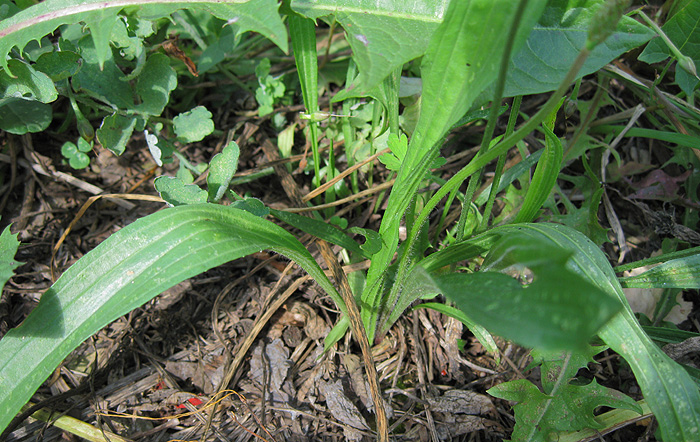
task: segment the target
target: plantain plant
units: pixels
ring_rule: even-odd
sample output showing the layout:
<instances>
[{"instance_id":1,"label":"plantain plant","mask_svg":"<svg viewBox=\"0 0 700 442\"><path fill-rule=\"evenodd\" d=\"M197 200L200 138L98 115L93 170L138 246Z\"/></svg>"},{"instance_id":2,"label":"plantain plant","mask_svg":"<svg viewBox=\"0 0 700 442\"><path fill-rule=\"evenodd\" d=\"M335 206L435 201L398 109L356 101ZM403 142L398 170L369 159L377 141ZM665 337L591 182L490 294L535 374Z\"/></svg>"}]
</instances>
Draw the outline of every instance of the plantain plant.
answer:
<instances>
[{"instance_id":1,"label":"plantain plant","mask_svg":"<svg viewBox=\"0 0 700 442\"><path fill-rule=\"evenodd\" d=\"M345 89L333 98L337 102L371 96L385 125L388 152L381 161L397 172L378 232L361 231L367 240L361 246L350 235L317 219L270 210L256 199L239 199L229 191L238 160L238 147L233 142L211 161L206 191L178 178L158 177L155 186L171 207L140 219L118 231L64 272L25 321L0 339L0 430L4 428L40 385L71 351L101 328L178 283L228 261L265 249L288 256L312 276L343 313L325 343L330 346L346 333L352 309L302 244L288 231L267 219L269 215L344 248L355 259L370 259L371 264L354 294L368 342L379 342L394 323L416 301L444 295L457 305L422 304L462 320L489 349L494 347L490 332L537 349L554 380L541 392L532 385L506 383L491 390L492 395L524 403L517 411L516 440L546 440L552 433L598 426L592 411L601 404L641 411L639 404L608 389L570 387L569 378L595 354L590 338L596 335L630 364L666 441L698 440L700 429L700 396L697 385L684 369L663 354L638 324L622 293L620 281L600 248L587 235L565 225L534 222L555 186L564 159L564 145L553 132L557 111L572 83L584 75L596 72L617 56L648 41L654 32L624 14L627 1L501 0L329 1L294 0L278 5L274 0L173 2L142 0L98 1L48 0L20 11L7 7L7 17L0 22L1 128L15 134L43 131L53 119L51 103L60 95L67 97L82 139L92 141L93 135L81 108L103 118L96 140L121 155L133 131L146 131L153 156L176 156L158 120L177 85L177 76L165 55L147 52L148 38L170 25L173 14L218 20L202 45L201 71L215 65L222 49L248 31L258 32L287 53L286 18L310 128L315 187L321 185L321 155L318 148L318 60L315 25L321 20L342 26L353 55ZM431 173L448 132L491 102L480 153L434 192L420 192L427 182L437 180ZM518 174L505 172L484 196L485 212L475 211L475 192L484 168L536 130L544 132L545 148L525 161ZM502 98L552 92L546 103L518 129L513 118L506 133L493 136ZM462 215L449 247L432 248L426 223L444 197L462 201ZM409 128L398 120L401 66L420 57L420 98L417 120ZM496 193L535 167L518 215L496 227L489 215ZM212 132L211 115L199 108L183 113L178 137L192 143ZM587 404L562 426L557 403L581 399ZM665 275L697 265L690 256L671 263ZM481 270L457 269L459 264L483 257ZM677 287L699 287L693 277L674 279ZM645 283L670 284L655 275ZM512 278L513 268L532 280ZM399 241L400 226L406 227L407 239ZM232 204L220 204L229 194ZM466 192L458 190L468 180Z\"/></svg>"}]
</instances>

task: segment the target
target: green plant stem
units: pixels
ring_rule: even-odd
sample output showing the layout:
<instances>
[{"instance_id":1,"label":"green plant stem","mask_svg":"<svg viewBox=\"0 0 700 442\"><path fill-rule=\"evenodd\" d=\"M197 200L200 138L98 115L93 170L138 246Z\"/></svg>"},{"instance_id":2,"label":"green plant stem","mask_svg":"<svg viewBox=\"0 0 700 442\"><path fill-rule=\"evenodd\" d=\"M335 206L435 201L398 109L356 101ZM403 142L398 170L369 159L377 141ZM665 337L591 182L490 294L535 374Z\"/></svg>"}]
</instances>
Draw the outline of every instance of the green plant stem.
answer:
<instances>
[{"instance_id":1,"label":"green plant stem","mask_svg":"<svg viewBox=\"0 0 700 442\"><path fill-rule=\"evenodd\" d=\"M572 355L572 352L566 352L566 355L562 364L559 375L551 391L546 394L550 397L546 401L539 414L535 419L530 434L524 439L528 441L532 441L535 434L538 430L539 424L548 410L551 404L566 376L566 371Z\"/></svg>"},{"instance_id":2,"label":"green plant stem","mask_svg":"<svg viewBox=\"0 0 700 442\"><path fill-rule=\"evenodd\" d=\"M491 188L482 219L477 231L478 234L487 228L496 196L504 170L506 155L502 153L499 157L491 187ZM518 114L522 100L522 96L520 95L515 97L513 101L505 135L508 136L513 133Z\"/></svg>"},{"instance_id":3,"label":"green plant stem","mask_svg":"<svg viewBox=\"0 0 700 442\"><path fill-rule=\"evenodd\" d=\"M479 157L488 151L498 118L498 114L505 86L509 64L517 32L524 12L528 2L527 0L520 0L511 25L502 56L495 88L487 124L482 137L480 148L476 156ZM461 211L456 237L458 242L463 240L468 214L476 188L481 179L482 170L480 169L477 174L472 176L469 181L468 187L462 202L462 213Z\"/></svg>"},{"instance_id":4,"label":"green plant stem","mask_svg":"<svg viewBox=\"0 0 700 442\"><path fill-rule=\"evenodd\" d=\"M539 125L552 111L558 105L560 100L576 77L581 68L590 54L590 50L583 48L578 55L559 87L537 113L515 132L503 140L483 155L475 158L442 186L426 204L416 220L414 227L410 232L407 240L409 248L415 240L419 229L442 198L463 182L466 178L482 168L491 161L512 147L519 141L536 129Z\"/></svg>"},{"instance_id":5,"label":"green plant stem","mask_svg":"<svg viewBox=\"0 0 700 442\"><path fill-rule=\"evenodd\" d=\"M291 14L289 18L289 28L296 65L301 85L304 104L308 113L313 114L319 110L318 103L318 66L315 27L314 21L297 14ZM308 127L314 165L314 176L313 183L315 187L320 187L320 154L318 146L318 127L316 121L310 120Z\"/></svg>"},{"instance_id":6,"label":"green plant stem","mask_svg":"<svg viewBox=\"0 0 700 442\"><path fill-rule=\"evenodd\" d=\"M349 117L343 117L341 125L344 139L344 146L347 162L349 168L355 165L356 161L354 152L352 146L354 143L354 132L349 120ZM357 73L356 66L353 60L350 58L346 75L346 84L351 84ZM342 114L348 116L351 114L351 108L357 100L354 98L349 98L343 101L342 106ZM359 193L359 187L358 172L354 171L351 176L351 189L354 194Z\"/></svg>"},{"instance_id":7,"label":"green plant stem","mask_svg":"<svg viewBox=\"0 0 700 442\"><path fill-rule=\"evenodd\" d=\"M668 37L662 29L641 10L637 10L636 13L641 16L644 21L661 37L678 62L681 67L698 79L696 68L692 59L682 53Z\"/></svg>"}]
</instances>

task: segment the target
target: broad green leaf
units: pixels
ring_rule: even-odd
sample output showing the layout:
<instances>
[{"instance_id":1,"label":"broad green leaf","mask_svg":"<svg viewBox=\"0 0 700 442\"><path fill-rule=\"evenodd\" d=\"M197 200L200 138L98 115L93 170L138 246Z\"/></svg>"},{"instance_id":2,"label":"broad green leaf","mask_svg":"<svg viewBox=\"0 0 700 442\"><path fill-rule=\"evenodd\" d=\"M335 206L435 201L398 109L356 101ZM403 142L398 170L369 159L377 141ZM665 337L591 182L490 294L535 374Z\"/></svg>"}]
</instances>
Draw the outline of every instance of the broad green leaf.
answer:
<instances>
[{"instance_id":1,"label":"broad green leaf","mask_svg":"<svg viewBox=\"0 0 700 442\"><path fill-rule=\"evenodd\" d=\"M486 391L495 397L518 402L514 407L516 425L512 435L512 442L546 442L556 439L556 433L567 431L576 431L588 428L602 429L603 425L595 420L594 411L602 406L634 410L641 414L642 409L629 397L617 391L599 385L595 379L588 385L580 386L564 382L554 397L543 394L531 381L519 379L514 381L503 383Z\"/></svg>"},{"instance_id":2,"label":"broad green leaf","mask_svg":"<svg viewBox=\"0 0 700 442\"><path fill-rule=\"evenodd\" d=\"M358 0L354 1L340 0L292 0L291 6L296 12L313 19L332 15L344 28L360 73L357 83L348 86L352 89L359 89L362 95L375 87L396 68L413 59L423 55L433 34L440 23L449 2L448 0L418 0L377 2L376 0Z\"/></svg>"},{"instance_id":3,"label":"broad green leaf","mask_svg":"<svg viewBox=\"0 0 700 442\"><path fill-rule=\"evenodd\" d=\"M43 131L48 127L52 120L52 109L51 105L31 99L27 99L19 97L12 97L0 99L0 129L16 135L22 135L28 133L35 133Z\"/></svg>"},{"instance_id":4,"label":"broad green leaf","mask_svg":"<svg viewBox=\"0 0 700 442\"><path fill-rule=\"evenodd\" d=\"M700 436L700 393L696 385L685 370L661 351L644 332L637 321L625 298L620 285L609 262L601 250L582 234L570 228L552 224L529 224L516 226L507 226L496 228L493 233L504 233L510 231L517 231L530 236L533 243L550 243L568 250L574 255L567 263L567 267L609 294L617 297L624 307L598 334L609 347L622 356L631 367L646 399L659 422L663 439L669 441L681 441L698 440ZM566 283L566 288L572 284Z\"/></svg>"},{"instance_id":5,"label":"broad green leaf","mask_svg":"<svg viewBox=\"0 0 700 442\"><path fill-rule=\"evenodd\" d=\"M124 153L127 144L130 139L137 122L137 118L124 116L116 113L104 118L102 124L96 132L97 139L105 148L117 155Z\"/></svg>"},{"instance_id":6,"label":"broad green leaf","mask_svg":"<svg viewBox=\"0 0 700 442\"><path fill-rule=\"evenodd\" d=\"M70 51L57 51L44 54L39 57L33 68L48 75L52 81L57 82L68 78L76 73L80 68L80 57L77 53Z\"/></svg>"},{"instance_id":7,"label":"broad green leaf","mask_svg":"<svg viewBox=\"0 0 700 442\"><path fill-rule=\"evenodd\" d=\"M630 398L617 391L600 386L594 380L591 384L580 386L570 383L580 368L585 368L589 362L594 362L593 356L605 348L588 346L579 352L552 352L532 350L533 363L527 368L532 368L541 364L541 382L544 394L528 380L518 380L501 384L488 390L494 397L521 402L514 407L516 415L516 424L513 434L513 441L547 441L558 438L558 433L583 430L587 428L600 429L604 428L594 415L596 408L602 405L632 410L639 413L643 410Z\"/></svg>"},{"instance_id":8,"label":"broad green leaf","mask_svg":"<svg viewBox=\"0 0 700 442\"><path fill-rule=\"evenodd\" d=\"M528 37L527 42L514 56L511 61L504 96L511 96L535 94L555 90L567 72L571 64L585 44L590 21L604 0L581 0L574 2L567 0L550 0L544 12ZM579 76L587 75L596 71L620 55L646 42L654 35L652 31L632 18L624 16L618 25L617 30L607 41L594 49L579 72Z\"/></svg>"},{"instance_id":9,"label":"broad green leaf","mask_svg":"<svg viewBox=\"0 0 700 442\"><path fill-rule=\"evenodd\" d=\"M689 1L676 10L674 15L660 28L682 54L691 58L694 62L696 69L700 67L700 2L694 1ZM656 63L665 60L671 55L671 51L658 35L646 46L643 52L639 55L638 59L647 63ZM695 76L688 74L685 69L676 68L676 82L683 86L683 91L690 95L699 81Z\"/></svg>"},{"instance_id":10,"label":"broad green leaf","mask_svg":"<svg viewBox=\"0 0 700 442\"><path fill-rule=\"evenodd\" d=\"M621 286L628 288L675 288L700 289L700 255L694 255L689 257L671 260L666 262L638 275L620 279Z\"/></svg>"},{"instance_id":11,"label":"broad green leaf","mask_svg":"<svg viewBox=\"0 0 700 442\"><path fill-rule=\"evenodd\" d=\"M12 71L16 78L11 78L9 70L0 71L0 89L1 97L18 97L34 99L43 103L49 103L54 101L59 97L53 82L49 76L40 71L38 71L28 64L18 60L8 60L8 66Z\"/></svg>"},{"instance_id":12,"label":"broad green leaf","mask_svg":"<svg viewBox=\"0 0 700 442\"><path fill-rule=\"evenodd\" d=\"M84 169L89 166L90 162L89 156L82 152L77 152L69 158L69 165L74 169Z\"/></svg>"},{"instance_id":13,"label":"broad green leaf","mask_svg":"<svg viewBox=\"0 0 700 442\"><path fill-rule=\"evenodd\" d=\"M170 92L176 88L177 84L177 80L175 72L171 67L169 57L160 53L155 53L149 57L142 72L138 77L135 89L141 99L141 103L135 106L135 110L149 115L160 116L169 100Z\"/></svg>"},{"instance_id":14,"label":"broad green leaf","mask_svg":"<svg viewBox=\"0 0 700 442\"><path fill-rule=\"evenodd\" d=\"M263 218L270 214L270 209L260 200L256 198L250 197L242 200L238 200L231 203L230 207L246 211L258 217Z\"/></svg>"},{"instance_id":15,"label":"broad green leaf","mask_svg":"<svg viewBox=\"0 0 700 442\"><path fill-rule=\"evenodd\" d=\"M61 154L66 158L70 158L75 155L78 151L78 149L74 142L68 141L62 145L61 150Z\"/></svg>"},{"instance_id":16,"label":"broad green leaf","mask_svg":"<svg viewBox=\"0 0 700 442\"><path fill-rule=\"evenodd\" d=\"M90 37L84 37L79 41L80 51L83 61L82 69L72 77L71 81L74 89L100 100L109 105L121 109L130 109L134 107L134 92L128 82L123 80L124 74L112 58L105 60L101 69L98 63L97 52Z\"/></svg>"},{"instance_id":17,"label":"broad green leaf","mask_svg":"<svg viewBox=\"0 0 700 442\"><path fill-rule=\"evenodd\" d=\"M92 144L81 137L79 138L78 139L77 146L77 150L84 153L90 152L92 149Z\"/></svg>"},{"instance_id":18,"label":"broad green leaf","mask_svg":"<svg viewBox=\"0 0 700 442\"><path fill-rule=\"evenodd\" d=\"M0 292L8 280L13 276L15 268L22 264L14 259L20 243L17 239L17 234L11 234L9 224L3 231L0 237Z\"/></svg>"},{"instance_id":19,"label":"broad green leaf","mask_svg":"<svg viewBox=\"0 0 700 442\"><path fill-rule=\"evenodd\" d=\"M208 197L210 202L217 202L224 196L237 169L240 150L235 141L232 141L224 147L222 151L213 157L210 163L209 172L207 177Z\"/></svg>"},{"instance_id":20,"label":"broad green leaf","mask_svg":"<svg viewBox=\"0 0 700 442\"><path fill-rule=\"evenodd\" d=\"M231 260L266 249L285 255L305 269L344 311L341 298L321 269L301 243L279 226L244 211L213 204L204 204L170 208L145 217L121 229L70 267L42 297L40 303L20 326L9 331L0 342L0 392L0 430L4 428L64 358L83 341L117 318L140 306L165 290L186 279Z\"/></svg>"},{"instance_id":21,"label":"broad green leaf","mask_svg":"<svg viewBox=\"0 0 700 442\"><path fill-rule=\"evenodd\" d=\"M194 184L187 184L179 178L175 177L160 176L156 178L154 184L162 199L166 201L170 206L175 206L199 204L207 202L207 192Z\"/></svg>"},{"instance_id":22,"label":"broad green leaf","mask_svg":"<svg viewBox=\"0 0 700 442\"><path fill-rule=\"evenodd\" d=\"M530 347L559 350L574 350L586 348L588 341L621 307L619 301L566 267L572 252L552 244L534 242L528 237L519 234L515 231L504 235L491 249L484 262L481 272L470 274L462 273L434 276L433 280L443 294L455 302L460 309L467 312L489 331ZM526 285L521 285L513 275L524 281Z\"/></svg>"},{"instance_id":23,"label":"broad green leaf","mask_svg":"<svg viewBox=\"0 0 700 442\"><path fill-rule=\"evenodd\" d=\"M186 143L190 143L200 141L210 134L214 131L214 123L212 119L212 114L203 106L198 106L188 111L180 114L173 119L173 125L176 136L182 141Z\"/></svg>"},{"instance_id":24,"label":"broad green leaf","mask_svg":"<svg viewBox=\"0 0 700 442\"><path fill-rule=\"evenodd\" d=\"M213 33L219 31L215 30L211 30L209 34L210 38L214 37L214 41L209 44L198 59L197 66L200 75L208 71L222 61L234 51L238 43L233 26L227 26L222 29L218 35Z\"/></svg>"},{"instance_id":25,"label":"broad green leaf","mask_svg":"<svg viewBox=\"0 0 700 442\"><path fill-rule=\"evenodd\" d=\"M148 18L168 17L172 12L186 8L206 11L217 17L236 24L238 32L255 31L264 35L286 52L287 48L286 31L277 10L279 6L275 0L252 0L245 2L231 0L227 2L195 0L188 2L165 2L157 0L47 0L23 10L0 22L0 67L7 69L7 55L14 46L22 51L27 43L33 40L38 40L54 31L61 25L78 23L88 17L93 25L98 24L104 19L114 16L123 9L133 9L139 17ZM104 50L102 40L94 46L100 46L95 55L95 63L100 66L109 58Z\"/></svg>"}]
</instances>

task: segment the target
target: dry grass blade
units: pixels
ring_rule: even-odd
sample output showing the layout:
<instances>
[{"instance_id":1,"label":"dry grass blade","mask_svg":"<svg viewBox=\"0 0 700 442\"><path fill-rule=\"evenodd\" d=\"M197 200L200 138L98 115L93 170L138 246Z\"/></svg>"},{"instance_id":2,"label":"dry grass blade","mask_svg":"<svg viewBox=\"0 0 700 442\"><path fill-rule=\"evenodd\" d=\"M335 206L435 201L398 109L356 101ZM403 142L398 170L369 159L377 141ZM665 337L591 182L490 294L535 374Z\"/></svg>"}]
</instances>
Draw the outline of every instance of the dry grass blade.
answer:
<instances>
[{"instance_id":1,"label":"dry grass blade","mask_svg":"<svg viewBox=\"0 0 700 442\"><path fill-rule=\"evenodd\" d=\"M90 206L99 199L106 198L121 200L125 199L147 201L158 202L165 203L160 197L149 195L116 194L102 194L91 197L85 202L67 228L61 236L52 250L51 263L51 272L52 280L55 280L54 266L55 262L55 255L76 223L80 220Z\"/></svg>"},{"instance_id":2,"label":"dry grass blade","mask_svg":"<svg viewBox=\"0 0 700 442\"><path fill-rule=\"evenodd\" d=\"M389 438L388 433L388 422L383 400L380 393L377 372L367 336L361 319L359 311L352 293L346 276L332 251L326 242L322 240L318 240L317 245L324 259L333 273L335 279L339 286L339 290L345 303L353 335L360 346L365 365L365 368L374 404L377 421L377 431L380 442L388 442Z\"/></svg>"},{"instance_id":3,"label":"dry grass blade","mask_svg":"<svg viewBox=\"0 0 700 442\"><path fill-rule=\"evenodd\" d=\"M383 150L378 152L371 156L347 169L332 179L308 194L303 197L302 201L307 202L311 200L317 196L323 193L329 188L342 179L351 174L366 164L373 161L381 155L390 152L389 148ZM354 196L355 198L359 197L360 193Z\"/></svg>"}]
</instances>

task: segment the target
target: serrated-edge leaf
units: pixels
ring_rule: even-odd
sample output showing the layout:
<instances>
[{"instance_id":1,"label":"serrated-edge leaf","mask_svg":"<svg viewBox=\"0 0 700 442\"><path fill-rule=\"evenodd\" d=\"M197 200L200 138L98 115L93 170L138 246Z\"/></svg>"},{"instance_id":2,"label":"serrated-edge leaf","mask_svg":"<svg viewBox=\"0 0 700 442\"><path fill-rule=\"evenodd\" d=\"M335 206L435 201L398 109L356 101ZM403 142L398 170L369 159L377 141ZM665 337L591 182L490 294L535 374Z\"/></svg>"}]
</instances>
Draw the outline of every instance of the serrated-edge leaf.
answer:
<instances>
[{"instance_id":1,"label":"serrated-edge leaf","mask_svg":"<svg viewBox=\"0 0 700 442\"><path fill-rule=\"evenodd\" d=\"M231 260L266 249L285 255L304 268L344 311L342 299L314 259L298 240L279 226L244 211L213 204L204 204L170 208L142 218L117 232L71 266L43 296L40 303L20 326L9 331L0 342L0 392L0 430L4 428L61 361L83 341L112 321L145 303L161 292L186 279Z\"/></svg>"},{"instance_id":2,"label":"serrated-edge leaf","mask_svg":"<svg viewBox=\"0 0 700 442\"><path fill-rule=\"evenodd\" d=\"M625 308L598 332L604 342L625 359L630 365L646 399L659 422L663 439L670 441L698 440L700 433L700 393L696 385L685 370L671 359L656 346L641 328L624 296L620 285L609 262L600 249L581 233L562 225L540 223L515 226L505 226L493 229L493 233L505 232L514 229L527 233L533 237L533 241L550 241L573 252L573 257L567 263L575 271L604 290L618 298Z\"/></svg>"},{"instance_id":3,"label":"serrated-edge leaf","mask_svg":"<svg viewBox=\"0 0 700 442\"><path fill-rule=\"evenodd\" d=\"M266 36L286 52L287 48L286 31L277 11L278 7L276 0L251 0L247 1L233 0L226 1L192 0L188 2L169 0L48 0L23 10L0 22L0 67L7 69L7 55L14 46L21 50L32 40L39 41L42 37L51 33L61 25L79 23L85 14L100 10L116 14L125 7L136 6L144 7L144 13L150 10L144 6L167 5L168 14L181 9L203 9L222 19L236 23L240 33L249 30L258 32Z\"/></svg>"}]
</instances>

